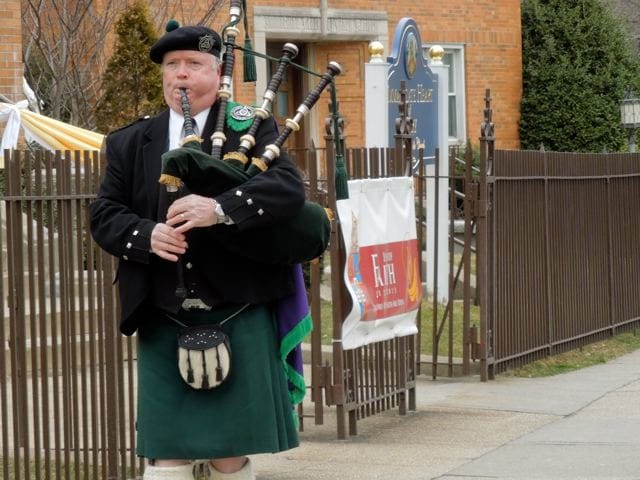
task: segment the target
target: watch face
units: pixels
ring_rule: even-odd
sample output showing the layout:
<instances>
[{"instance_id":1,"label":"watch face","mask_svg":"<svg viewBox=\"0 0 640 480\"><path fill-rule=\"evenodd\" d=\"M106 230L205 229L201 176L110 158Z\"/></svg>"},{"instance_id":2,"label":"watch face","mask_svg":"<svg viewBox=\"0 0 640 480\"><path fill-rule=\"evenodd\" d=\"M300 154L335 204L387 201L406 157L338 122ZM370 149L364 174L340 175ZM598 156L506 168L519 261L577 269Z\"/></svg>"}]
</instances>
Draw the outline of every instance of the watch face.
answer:
<instances>
[{"instance_id":1,"label":"watch face","mask_svg":"<svg viewBox=\"0 0 640 480\"><path fill-rule=\"evenodd\" d=\"M212 199L214 203L214 208L216 215L216 222L217 224L226 223L229 221L229 218L224 212L221 205L214 199Z\"/></svg>"}]
</instances>

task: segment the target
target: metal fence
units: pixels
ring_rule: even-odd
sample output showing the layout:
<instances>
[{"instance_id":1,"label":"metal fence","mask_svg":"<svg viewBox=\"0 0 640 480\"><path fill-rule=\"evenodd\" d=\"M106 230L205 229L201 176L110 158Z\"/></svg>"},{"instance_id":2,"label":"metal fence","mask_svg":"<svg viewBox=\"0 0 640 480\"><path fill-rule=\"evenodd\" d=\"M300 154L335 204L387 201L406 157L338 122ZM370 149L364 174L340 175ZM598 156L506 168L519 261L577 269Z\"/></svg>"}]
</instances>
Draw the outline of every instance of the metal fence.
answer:
<instances>
[{"instance_id":1,"label":"metal fence","mask_svg":"<svg viewBox=\"0 0 640 480\"><path fill-rule=\"evenodd\" d=\"M491 192L489 218L492 249L487 252L491 263L489 308L493 322L491 331L493 366L499 371L592 342L640 325L640 297L636 291L640 281L640 214L636 206L640 193L640 154L581 154L527 151L497 151L493 160L493 171L489 179Z\"/></svg>"},{"instance_id":2,"label":"metal fence","mask_svg":"<svg viewBox=\"0 0 640 480\"><path fill-rule=\"evenodd\" d=\"M1 457L3 478L28 479L87 479L128 478L128 468L135 464L132 430L135 395L131 339L122 339L117 331L116 298L112 283L114 276L114 260L95 247L87 230L86 206L95 194L100 169L98 155L86 152L48 154L8 151L5 155L5 193L0 216L7 229L0 266L3 273L0 296L3 320L0 330L3 360L0 364L0 404L2 423Z\"/></svg>"},{"instance_id":3,"label":"metal fence","mask_svg":"<svg viewBox=\"0 0 640 480\"><path fill-rule=\"evenodd\" d=\"M87 206L96 193L104 160L97 152L45 152L5 151L4 188L0 218L7 236L0 239L0 268L4 276L0 285L0 307L4 313L0 331L3 359L0 366L0 416L2 423L0 459L3 478L26 479L134 479L142 470L142 461L135 456L135 337L122 337L118 331L118 298L113 284L117 261L97 248L88 231ZM345 419L349 419L349 434L356 434L356 420L396 406L404 414L408 397L410 408L415 408L415 337L378 344L344 353L335 341L331 363L322 362L320 298L320 263L311 263L311 308L315 329L312 338L312 372L309 387L315 410L309 415L300 409L301 420L311 415L316 423L323 424L324 408L329 404L338 411L337 432L342 439L346 434ZM309 199L335 207L334 168L331 148L290 152L305 173ZM364 153L358 149L345 152L349 166L371 177L396 173L394 149ZM334 303L332 338L340 340L341 304L341 276L334 273L327 282L332 285ZM333 221L332 248L325 255L332 264L339 260L339 226ZM364 166L363 161L373 158L382 160ZM336 263L333 272L340 270Z\"/></svg>"},{"instance_id":4,"label":"metal fence","mask_svg":"<svg viewBox=\"0 0 640 480\"><path fill-rule=\"evenodd\" d=\"M481 132L478 204L478 297L481 308L481 338L480 344L483 379L492 378L498 372L609 337L620 332L637 329L640 324L640 298L636 291L640 281L640 215L636 206L640 188L640 153L601 154L495 150L489 90L487 91L485 117Z\"/></svg>"},{"instance_id":5,"label":"metal fence","mask_svg":"<svg viewBox=\"0 0 640 480\"><path fill-rule=\"evenodd\" d=\"M135 454L135 339L122 337L118 331L118 302L113 282L116 261L94 245L87 230L87 204L94 198L104 160L96 153L79 152L35 153L8 150L5 154L4 189L0 219L7 238L0 237L1 258L0 307L4 313L0 333L3 356L0 366L1 471L5 479L124 479L138 476L142 466ZM470 359L479 358L481 379L492 378L497 372L639 326L640 298L634 293L640 279L640 217L634 205L640 195L640 154L572 154L494 150L490 102L487 96L478 171L473 171L471 146L464 153L464 173L456 173L457 153L450 153L449 202L464 220L464 249L458 259L454 257L453 222L450 228L450 299L459 279L464 277L463 366L468 374ZM452 305L434 306L433 331L345 351L341 347L341 324L348 301L342 284L339 222L333 221L331 248L323 257L331 267L330 285L332 298L331 345L328 357L322 353L321 262L310 263L310 298L314 329L310 339L311 349L309 388L312 411L299 410L300 419L312 418L314 423L323 424L327 405L335 410L337 437L357 434L357 420L394 408L401 414L415 408L415 380L420 371L420 335L432 335L434 347L430 363L435 378L441 352L452 375ZM351 178L371 178L407 174L407 138L399 138L395 149L345 149L345 159ZM289 152L304 173L309 198L335 209L334 151L329 142L325 148ZM472 234L476 232L477 291L474 296L480 306L480 331L469 323ZM422 213L426 198L437 193L424 191L427 178L440 179L438 171L428 177L423 164L415 177L417 211ZM418 214L421 245L426 227ZM463 184L462 193L454 193L455 184Z\"/></svg>"}]
</instances>

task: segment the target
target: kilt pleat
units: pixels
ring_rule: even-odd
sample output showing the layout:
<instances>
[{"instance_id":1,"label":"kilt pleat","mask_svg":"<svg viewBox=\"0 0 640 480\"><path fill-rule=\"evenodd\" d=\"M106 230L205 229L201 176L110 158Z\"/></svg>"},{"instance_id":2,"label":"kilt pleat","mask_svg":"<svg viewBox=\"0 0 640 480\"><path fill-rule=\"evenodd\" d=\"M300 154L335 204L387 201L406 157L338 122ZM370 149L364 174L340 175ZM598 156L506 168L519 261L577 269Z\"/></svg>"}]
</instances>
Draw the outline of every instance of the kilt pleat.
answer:
<instances>
[{"instance_id":1,"label":"kilt pleat","mask_svg":"<svg viewBox=\"0 0 640 480\"><path fill-rule=\"evenodd\" d=\"M251 454L283 451L298 446L298 440L291 403L289 399L283 366L279 357L275 321L272 311L266 306L253 306L228 321L223 327L230 339L232 355L231 373L222 385L212 390L196 390L187 385L180 377L177 364L177 337L182 327L159 312L157 322L141 327L138 332L138 379L137 454L146 458L161 459L194 459L221 458ZM235 306L206 312L180 312L178 319L188 325L218 323L241 307Z\"/></svg>"}]
</instances>

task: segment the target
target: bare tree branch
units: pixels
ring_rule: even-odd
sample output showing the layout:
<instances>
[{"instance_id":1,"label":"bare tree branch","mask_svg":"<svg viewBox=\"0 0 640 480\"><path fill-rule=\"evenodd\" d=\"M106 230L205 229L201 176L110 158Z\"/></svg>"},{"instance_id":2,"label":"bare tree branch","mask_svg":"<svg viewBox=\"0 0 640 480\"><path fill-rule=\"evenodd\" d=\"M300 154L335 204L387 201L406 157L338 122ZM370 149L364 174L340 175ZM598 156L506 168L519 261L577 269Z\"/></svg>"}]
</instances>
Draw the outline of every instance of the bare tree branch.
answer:
<instances>
[{"instance_id":1,"label":"bare tree branch","mask_svg":"<svg viewBox=\"0 0 640 480\"><path fill-rule=\"evenodd\" d=\"M127 5L127 0L112 0L105 2L93 0L22 0L23 44L23 52L26 76L37 96L44 103L43 114L86 128L94 129L95 125L94 109L100 96L101 80L106 64L106 57L110 52L113 26L116 19ZM216 28L227 22L223 8L229 1L213 0L205 4L196 3L192 0L147 0L158 32L163 32L168 19L175 18L184 24L204 24Z\"/></svg>"},{"instance_id":2,"label":"bare tree branch","mask_svg":"<svg viewBox=\"0 0 640 480\"><path fill-rule=\"evenodd\" d=\"M226 14L229 12L224 12L224 7L229 4L229 0L213 0L199 4L197 9L192 8L194 5L192 1L181 0L170 2L166 0L149 0L150 9L152 13L154 22L161 33L163 31L166 23L169 19L175 18L183 24L200 24L214 27L213 19L220 13ZM215 22L217 24L227 23L227 19L225 18L220 21Z\"/></svg>"},{"instance_id":3,"label":"bare tree branch","mask_svg":"<svg viewBox=\"0 0 640 480\"><path fill-rule=\"evenodd\" d=\"M78 2L74 0L27 0L23 5L24 59L28 79L38 97L45 103L44 114L87 128L93 128L95 123L93 109L99 94L99 81L105 62L104 58L107 45L106 40L118 11L124 6L126 0L113 0L100 5L99 12L97 2L93 0Z\"/></svg>"}]
</instances>

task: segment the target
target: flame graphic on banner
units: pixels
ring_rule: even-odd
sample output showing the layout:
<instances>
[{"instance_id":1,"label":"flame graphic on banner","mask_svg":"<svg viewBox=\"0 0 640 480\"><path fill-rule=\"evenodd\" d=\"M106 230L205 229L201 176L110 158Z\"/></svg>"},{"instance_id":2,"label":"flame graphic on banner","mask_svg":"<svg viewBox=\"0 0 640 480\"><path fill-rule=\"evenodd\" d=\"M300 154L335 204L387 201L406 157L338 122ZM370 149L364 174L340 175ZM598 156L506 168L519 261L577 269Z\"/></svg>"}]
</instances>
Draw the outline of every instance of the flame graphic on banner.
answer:
<instances>
[{"instance_id":1,"label":"flame graphic on banner","mask_svg":"<svg viewBox=\"0 0 640 480\"><path fill-rule=\"evenodd\" d=\"M418 260L416 257L409 256L408 258L412 258L412 262L413 264L411 268L408 268L409 277L408 286L409 284L408 294L410 302L415 302L420 300L421 294L421 283Z\"/></svg>"}]
</instances>

